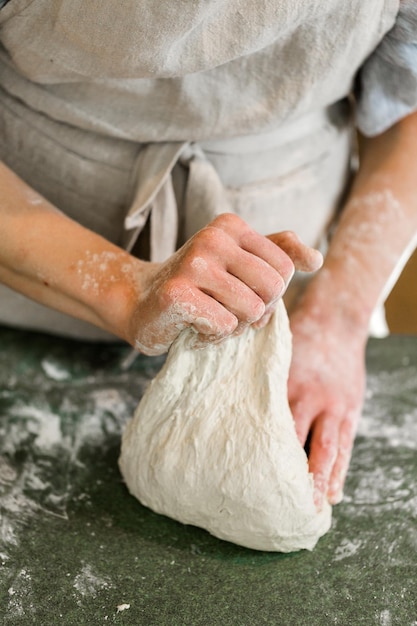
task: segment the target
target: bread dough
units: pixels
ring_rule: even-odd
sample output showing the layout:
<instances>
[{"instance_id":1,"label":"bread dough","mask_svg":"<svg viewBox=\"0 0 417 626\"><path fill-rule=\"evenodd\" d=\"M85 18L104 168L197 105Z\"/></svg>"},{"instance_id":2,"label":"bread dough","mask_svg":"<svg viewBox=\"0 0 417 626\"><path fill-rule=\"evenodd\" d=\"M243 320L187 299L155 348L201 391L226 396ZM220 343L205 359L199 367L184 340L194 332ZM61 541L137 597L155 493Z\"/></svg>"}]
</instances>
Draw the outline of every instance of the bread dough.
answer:
<instances>
[{"instance_id":1,"label":"bread dough","mask_svg":"<svg viewBox=\"0 0 417 626\"><path fill-rule=\"evenodd\" d=\"M326 503L318 513L313 502L313 478L308 472L307 457L297 438L287 398L287 379L291 356L291 336L284 304L280 303L276 312L266 327L260 330L249 329L242 335L202 349L191 348L196 335L191 330L183 331L171 347L164 367L148 388L123 436L120 468L130 492L151 509L184 523L202 527L217 537L254 549L286 552L305 548L312 549L318 540L329 528L331 520L331 507Z\"/></svg>"}]
</instances>

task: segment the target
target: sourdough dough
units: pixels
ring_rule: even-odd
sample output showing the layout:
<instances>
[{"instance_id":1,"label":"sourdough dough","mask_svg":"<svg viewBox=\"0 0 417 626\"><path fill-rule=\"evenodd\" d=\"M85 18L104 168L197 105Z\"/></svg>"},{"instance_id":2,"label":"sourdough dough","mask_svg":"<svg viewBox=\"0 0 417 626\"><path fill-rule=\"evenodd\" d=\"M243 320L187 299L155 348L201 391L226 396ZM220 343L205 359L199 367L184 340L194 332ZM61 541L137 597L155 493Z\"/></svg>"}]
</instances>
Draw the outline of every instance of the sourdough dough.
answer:
<instances>
[{"instance_id":1,"label":"sourdough dough","mask_svg":"<svg viewBox=\"0 0 417 626\"><path fill-rule=\"evenodd\" d=\"M172 346L163 369L149 386L123 436L120 467L129 490L146 506L181 522L202 527L217 537L254 549L286 552L304 548L313 549L318 539L330 528L331 508L328 504L318 513L313 502L313 480L308 471L306 454L297 439L292 416L287 402L287 378L291 355L291 337L285 306L281 303L267 326L260 330L249 329L242 336L198 350L191 348L195 334L191 331L184 331Z\"/></svg>"}]
</instances>

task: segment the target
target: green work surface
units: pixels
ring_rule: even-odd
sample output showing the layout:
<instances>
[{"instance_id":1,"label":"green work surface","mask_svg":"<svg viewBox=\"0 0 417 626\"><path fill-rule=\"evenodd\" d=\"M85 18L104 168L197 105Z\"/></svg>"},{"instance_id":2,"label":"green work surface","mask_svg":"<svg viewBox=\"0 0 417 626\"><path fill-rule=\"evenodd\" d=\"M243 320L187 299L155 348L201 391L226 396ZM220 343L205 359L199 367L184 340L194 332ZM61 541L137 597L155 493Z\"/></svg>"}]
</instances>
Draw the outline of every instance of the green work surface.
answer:
<instances>
[{"instance_id":1,"label":"green work surface","mask_svg":"<svg viewBox=\"0 0 417 626\"><path fill-rule=\"evenodd\" d=\"M304 551L285 555L252 551L216 539L201 529L183 525L149 511L128 494L117 467L121 430L133 412L146 385L162 364L161 359L138 358L126 373L120 366L128 351L124 346L80 343L2 328L0 334L0 622L5 625L82 625L111 624L158 626L325 626L332 624L343 626L417 626L417 338L392 337L382 340L371 340L368 349L368 385L365 409L348 478L344 503L335 507L332 528L312 552Z\"/></svg>"}]
</instances>

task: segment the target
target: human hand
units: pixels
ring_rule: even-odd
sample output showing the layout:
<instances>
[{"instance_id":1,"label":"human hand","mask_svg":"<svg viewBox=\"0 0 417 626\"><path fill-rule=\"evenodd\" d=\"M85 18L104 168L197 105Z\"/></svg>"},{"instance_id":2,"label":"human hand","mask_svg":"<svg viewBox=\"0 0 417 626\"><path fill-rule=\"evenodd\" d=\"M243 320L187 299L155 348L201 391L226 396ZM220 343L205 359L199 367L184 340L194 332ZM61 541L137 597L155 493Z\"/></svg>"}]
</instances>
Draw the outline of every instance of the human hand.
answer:
<instances>
[{"instance_id":1,"label":"human hand","mask_svg":"<svg viewBox=\"0 0 417 626\"><path fill-rule=\"evenodd\" d=\"M290 317L293 339L293 355L288 384L289 400L299 441L304 446L309 435L309 468L314 476L316 505L320 509L325 498L332 504L342 501L344 484L349 465L353 444L362 407L365 385L365 370L364 357L367 334L340 318L329 318L326 313L301 307Z\"/></svg>"},{"instance_id":2,"label":"human hand","mask_svg":"<svg viewBox=\"0 0 417 626\"><path fill-rule=\"evenodd\" d=\"M147 283L135 302L130 321L129 340L139 351L149 355L161 354L166 351L183 328L192 327L196 332L196 342L218 342L230 335L239 333L250 324L262 325L267 322L279 299L283 295L296 267L305 271L316 270L321 264L321 254L307 247L292 233L282 233L265 237L258 234L236 215L222 214L195 235L166 262L158 266L150 264Z\"/></svg>"}]
</instances>

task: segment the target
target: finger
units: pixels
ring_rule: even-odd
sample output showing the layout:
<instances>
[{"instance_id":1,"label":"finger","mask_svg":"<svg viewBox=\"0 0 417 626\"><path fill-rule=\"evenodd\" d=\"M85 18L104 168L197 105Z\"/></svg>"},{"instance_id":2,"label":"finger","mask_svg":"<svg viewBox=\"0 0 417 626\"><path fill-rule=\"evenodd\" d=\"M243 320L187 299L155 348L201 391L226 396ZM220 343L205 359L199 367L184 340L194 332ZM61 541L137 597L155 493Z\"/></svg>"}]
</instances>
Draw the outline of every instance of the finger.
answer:
<instances>
[{"instance_id":1,"label":"finger","mask_svg":"<svg viewBox=\"0 0 417 626\"><path fill-rule=\"evenodd\" d=\"M261 318L257 321L253 323L253 327L257 329L260 329L265 327L269 322L274 312L275 308L274 306L274 311L273 309L272 311L270 306L269 308Z\"/></svg>"},{"instance_id":2,"label":"finger","mask_svg":"<svg viewBox=\"0 0 417 626\"><path fill-rule=\"evenodd\" d=\"M266 306L278 300L283 294L294 272L294 267L288 255L267 239L254 231L235 215L221 215L187 243L184 249L182 269L192 281L204 291L224 304L228 309L236 294L239 298L238 309L242 309L243 301L248 301L250 306L256 301L250 296L247 287L263 301ZM245 288L241 287L242 298L240 297L237 283L228 280L225 272L242 282ZM260 318L264 310L250 321ZM232 230L232 225L236 227L235 231Z\"/></svg>"},{"instance_id":3,"label":"finger","mask_svg":"<svg viewBox=\"0 0 417 626\"><path fill-rule=\"evenodd\" d=\"M214 266L209 268L205 277L200 278L199 287L202 292L207 295L212 297L215 301L221 304L237 318L240 324L248 325L258 320L264 315L266 306L262 298L258 295L254 289L250 287L242 280L219 267ZM247 281L248 279L244 269L241 271Z\"/></svg>"},{"instance_id":4,"label":"finger","mask_svg":"<svg viewBox=\"0 0 417 626\"><path fill-rule=\"evenodd\" d=\"M337 458L332 471L329 483L328 497L330 504L336 504L342 501L343 497L343 489L352 453L355 435L357 426L358 416L354 415L347 418L341 423L339 434L339 441Z\"/></svg>"},{"instance_id":5,"label":"finger","mask_svg":"<svg viewBox=\"0 0 417 626\"><path fill-rule=\"evenodd\" d=\"M183 291L181 297L172 304L169 311L175 324L175 319L179 319L184 322L187 326L191 326L199 335L210 337L212 341L218 341L233 333L238 324L238 319L233 313L216 300L193 286L189 286L187 290Z\"/></svg>"},{"instance_id":6,"label":"finger","mask_svg":"<svg viewBox=\"0 0 417 626\"><path fill-rule=\"evenodd\" d=\"M312 397L309 402L309 396L298 392L296 398L291 391L291 375L288 384L289 392L288 394L290 407L293 417L297 436L302 446L304 446L310 431L311 426L315 419L317 414L313 403L314 399ZM298 399L300 396L304 398L302 401Z\"/></svg>"},{"instance_id":7,"label":"finger","mask_svg":"<svg viewBox=\"0 0 417 626\"><path fill-rule=\"evenodd\" d=\"M211 335L205 335L201 334L196 337L193 343L193 348L199 349L205 347L209 344L218 344L223 342L228 337L218 337ZM246 323L239 322L234 331L229 335L233 338L241 336L250 325Z\"/></svg>"},{"instance_id":8,"label":"finger","mask_svg":"<svg viewBox=\"0 0 417 626\"><path fill-rule=\"evenodd\" d=\"M292 266L291 268L285 265L281 271L277 270L263 259L237 247L229 257L226 268L229 273L243 282L246 286L260 297L266 306L273 306L283 296L294 271Z\"/></svg>"},{"instance_id":9,"label":"finger","mask_svg":"<svg viewBox=\"0 0 417 626\"><path fill-rule=\"evenodd\" d=\"M313 430L311 436L309 462L309 469L313 473L315 486L314 497L317 508L321 509L328 492L330 478L338 455L339 435L339 420L334 416L327 415L326 417L321 416L315 421Z\"/></svg>"},{"instance_id":10,"label":"finger","mask_svg":"<svg viewBox=\"0 0 417 626\"><path fill-rule=\"evenodd\" d=\"M260 235L254 231L245 233L241 238L240 245L242 249L263 261L277 272L283 280L286 287L293 277L295 269L294 264L289 256L285 251L275 244L268 238Z\"/></svg>"},{"instance_id":11,"label":"finger","mask_svg":"<svg viewBox=\"0 0 417 626\"><path fill-rule=\"evenodd\" d=\"M317 250L305 245L293 231L284 231L279 233L269 235L268 237L273 243L281 248L290 257L294 264L296 270L306 272L312 272L317 270L322 266L323 260L322 254Z\"/></svg>"},{"instance_id":12,"label":"finger","mask_svg":"<svg viewBox=\"0 0 417 626\"><path fill-rule=\"evenodd\" d=\"M276 245L266 237L258 233L246 224L242 219L235 215L231 214L222 214L213 221L205 230L217 229L217 233L216 240L219 241L219 231L228 235L243 250L249 253L254 257L262 260L268 265L272 267L282 278L287 285L294 273L294 265L289 256L280 247ZM230 249L230 243L228 249L226 249L229 255ZM229 270L233 273L233 269Z\"/></svg>"},{"instance_id":13,"label":"finger","mask_svg":"<svg viewBox=\"0 0 417 626\"><path fill-rule=\"evenodd\" d=\"M165 282L159 294L159 301L162 306L162 311L156 315L150 311L150 320L143 323L140 338L135 339L135 346L139 351L149 355L157 355L165 352L183 329L192 326L198 335L211 337L213 341L219 340L233 333L238 323L237 318L214 299L202 292L187 281L176 279L172 279Z\"/></svg>"}]
</instances>

